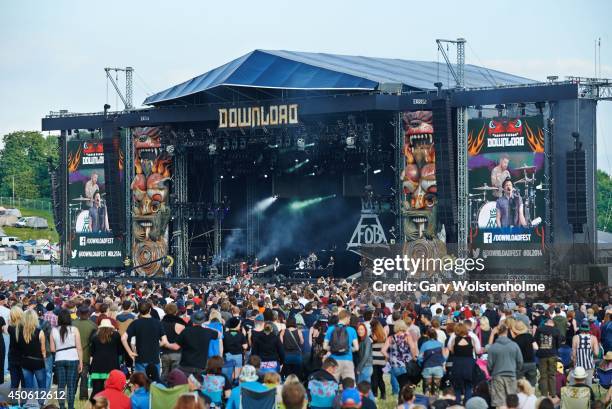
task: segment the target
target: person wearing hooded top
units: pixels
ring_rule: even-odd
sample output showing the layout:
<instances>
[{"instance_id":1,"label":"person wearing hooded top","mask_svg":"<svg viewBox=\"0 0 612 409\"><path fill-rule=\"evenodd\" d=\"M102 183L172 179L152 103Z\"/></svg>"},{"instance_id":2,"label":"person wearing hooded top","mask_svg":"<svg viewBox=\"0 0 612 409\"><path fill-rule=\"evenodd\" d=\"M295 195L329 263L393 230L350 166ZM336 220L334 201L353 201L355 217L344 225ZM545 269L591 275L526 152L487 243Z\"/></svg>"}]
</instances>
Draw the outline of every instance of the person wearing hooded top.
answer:
<instances>
[{"instance_id":1,"label":"person wearing hooded top","mask_svg":"<svg viewBox=\"0 0 612 409\"><path fill-rule=\"evenodd\" d=\"M499 336L493 345L489 346L488 353L487 367L491 375L491 380L490 387L492 400L491 405L495 407L500 407L505 406L506 395L517 394L517 374L520 370L523 364L523 357L519 346L514 342L508 338L508 329L505 324L499 324L497 332Z\"/></svg>"},{"instance_id":2,"label":"person wearing hooded top","mask_svg":"<svg viewBox=\"0 0 612 409\"><path fill-rule=\"evenodd\" d=\"M97 397L104 396L109 402L109 407L116 409L131 409L131 402L129 397L125 395L124 390L126 383L126 376L121 370L112 370L109 375L108 379L106 381L104 390L94 396Z\"/></svg>"}]
</instances>

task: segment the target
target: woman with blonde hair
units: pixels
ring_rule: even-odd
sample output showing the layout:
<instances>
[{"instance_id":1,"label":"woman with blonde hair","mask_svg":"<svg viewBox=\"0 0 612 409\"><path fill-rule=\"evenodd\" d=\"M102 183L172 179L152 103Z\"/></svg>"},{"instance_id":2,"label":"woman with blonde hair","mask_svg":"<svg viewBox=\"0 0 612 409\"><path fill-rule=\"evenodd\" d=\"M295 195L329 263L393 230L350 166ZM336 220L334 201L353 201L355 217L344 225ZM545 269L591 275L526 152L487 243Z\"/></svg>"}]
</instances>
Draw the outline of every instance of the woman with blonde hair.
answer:
<instances>
[{"instance_id":1,"label":"woman with blonde hair","mask_svg":"<svg viewBox=\"0 0 612 409\"><path fill-rule=\"evenodd\" d=\"M20 385L24 386L23 374L20 365L20 353L17 347L17 341L19 328L24 314L22 309L18 306L11 307L9 318L8 332L10 341L8 355L8 367L10 375L11 389L17 389Z\"/></svg>"},{"instance_id":2,"label":"woman with blonde hair","mask_svg":"<svg viewBox=\"0 0 612 409\"><path fill-rule=\"evenodd\" d=\"M478 325L476 329L476 334L483 348L489 344L489 339L492 331L489 320L485 315L479 318Z\"/></svg>"},{"instance_id":3,"label":"woman with blonde hair","mask_svg":"<svg viewBox=\"0 0 612 409\"><path fill-rule=\"evenodd\" d=\"M218 338L210 341L209 346L208 355L209 357L216 356L224 357L223 350L223 345L222 341L223 337L223 323L221 313L216 309L212 309L209 315L209 319L207 323L203 324L203 327L212 329L218 332L219 334Z\"/></svg>"},{"instance_id":4,"label":"woman with blonde hair","mask_svg":"<svg viewBox=\"0 0 612 409\"><path fill-rule=\"evenodd\" d=\"M22 317L21 324L17 326L15 332L16 344L20 357L19 363L22 371L25 388L36 388L36 385L46 385L46 377L45 360L47 353L45 346L45 333L38 328L39 324L38 316L35 310L27 310Z\"/></svg>"},{"instance_id":5,"label":"woman with blonde hair","mask_svg":"<svg viewBox=\"0 0 612 409\"><path fill-rule=\"evenodd\" d=\"M519 401L519 409L536 409L537 398L535 394L535 390L533 386L525 379L519 379L517 382L518 395Z\"/></svg>"}]
</instances>

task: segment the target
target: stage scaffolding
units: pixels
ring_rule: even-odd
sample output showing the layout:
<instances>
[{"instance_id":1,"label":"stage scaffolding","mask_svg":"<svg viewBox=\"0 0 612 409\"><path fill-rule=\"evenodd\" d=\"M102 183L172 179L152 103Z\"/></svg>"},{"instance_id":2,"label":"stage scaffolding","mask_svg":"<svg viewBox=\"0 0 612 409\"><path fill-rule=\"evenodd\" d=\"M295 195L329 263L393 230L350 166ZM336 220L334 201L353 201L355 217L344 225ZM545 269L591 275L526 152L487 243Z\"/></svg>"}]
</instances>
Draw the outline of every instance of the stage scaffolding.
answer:
<instances>
[{"instance_id":1,"label":"stage scaffolding","mask_svg":"<svg viewBox=\"0 0 612 409\"><path fill-rule=\"evenodd\" d=\"M258 222L258 214L251 210L247 212L247 248L247 256L251 257L254 255L258 246L256 229ZM247 179L246 193L247 209L255 209L256 198L255 179L251 174Z\"/></svg>"},{"instance_id":2,"label":"stage scaffolding","mask_svg":"<svg viewBox=\"0 0 612 409\"><path fill-rule=\"evenodd\" d=\"M188 270L189 249L188 242L188 221L185 212L185 206L180 205L176 207L175 216L174 231L170 240L176 258L175 263L175 275L178 277L186 277ZM187 169L187 160L185 150L178 150L174 158L175 168L174 186L177 203L183 204L188 201L187 188L188 190Z\"/></svg>"},{"instance_id":3,"label":"stage scaffolding","mask_svg":"<svg viewBox=\"0 0 612 409\"><path fill-rule=\"evenodd\" d=\"M132 133L130 128L124 128L125 133L123 141L124 161L124 181L125 213L125 249L124 258L130 260L132 256L132 213L133 207L132 198L133 198L131 186L132 180L134 180L134 174L135 170L134 165L134 142L132 138Z\"/></svg>"}]
</instances>

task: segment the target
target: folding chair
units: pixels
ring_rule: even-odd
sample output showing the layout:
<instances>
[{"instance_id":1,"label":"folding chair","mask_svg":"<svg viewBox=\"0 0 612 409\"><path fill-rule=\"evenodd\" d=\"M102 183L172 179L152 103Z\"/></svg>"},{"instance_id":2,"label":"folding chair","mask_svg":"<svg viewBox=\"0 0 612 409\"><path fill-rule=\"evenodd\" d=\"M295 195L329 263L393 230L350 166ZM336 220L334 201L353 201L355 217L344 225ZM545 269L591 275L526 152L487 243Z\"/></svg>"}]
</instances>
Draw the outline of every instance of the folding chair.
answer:
<instances>
[{"instance_id":1,"label":"folding chair","mask_svg":"<svg viewBox=\"0 0 612 409\"><path fill-rule=\"evenodd\" d=\"M266 391L258 392L254 391L247 388L240 388L240 409L276 409L277 405L277 392L275 387Z\"/></svg>"},{"instance_id":2,"label":"folding chair","mask_svg":"<svg viewBox=\"0 0 612 409\"><path fill-rule=\"evenodd\" d=\"M595 380L597 383L594 382L592 387L597 399L603 400L607 396L608 390L612 384L612 369L606 370L601 369L603 368L596 368L596 375Z\"/></svg>"},{"instance_id":3,"label":"folding chair","mask_svg":"<svg viewBox=\"0 0 612 409\"><path fill-rule=\"evenodd\" d=\"M159 383L154 383L150 385L150 409L165 409L174 407L179 397L184 394L189 392L189 385L179 385L171 388L167 388Z\"/></svg>"},{"instance_id":4,"label":"folding chair","mask_svg":"<svg viewBox=\"0 0 612 409\"><path fill-rule=\"evenodd\" d=\"M561 389L561 409L590 409L590 389L583 387L566 386Z\"/></svg>"}]
</instances>

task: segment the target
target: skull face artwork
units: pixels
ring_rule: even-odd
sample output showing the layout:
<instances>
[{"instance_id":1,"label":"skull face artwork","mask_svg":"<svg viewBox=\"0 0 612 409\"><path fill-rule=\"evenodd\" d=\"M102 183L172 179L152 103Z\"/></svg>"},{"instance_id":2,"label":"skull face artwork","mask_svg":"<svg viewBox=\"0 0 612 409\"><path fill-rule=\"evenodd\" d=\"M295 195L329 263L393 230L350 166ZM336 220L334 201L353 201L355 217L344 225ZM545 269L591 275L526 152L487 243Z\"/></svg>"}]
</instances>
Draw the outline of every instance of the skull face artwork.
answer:
<instances>
[{"instance_id":1,"label":"skull face artwork","mask_svg":"<svg viewBox=\"0 0 612 409\"><path fill-rule=\"evenodd\" d=\"M132 219L133 241L133 256L135 265L142 265L167 255L167 229L171 214L168 202L172 159L161 148L160 138L161 134L160 128L136 128L133 133L134 137L135 157L135 175L131 185L133 200ZM138 273L150 276L163 273L161 262L156 262L136 269Z\"/></svg>"},{"instance_id":2,"label":"skull face artwork","mask_svg":"<svg viewBox=\"0 0 612 409\"><path fill-rule=\"evenodd\" d=\"M408 240L415 240L422 237L431 238L436 234L435 217L435 208L437 200L435 165L435 154L433 136L432 115L431 111L416 111L403 113L404 144L403 142L404 169L401 174L403 189L402 212L404 216L404 230Z\"/></svg>"}]
</instances>

